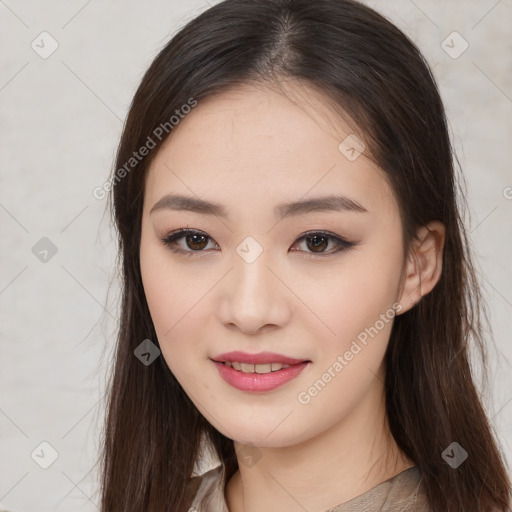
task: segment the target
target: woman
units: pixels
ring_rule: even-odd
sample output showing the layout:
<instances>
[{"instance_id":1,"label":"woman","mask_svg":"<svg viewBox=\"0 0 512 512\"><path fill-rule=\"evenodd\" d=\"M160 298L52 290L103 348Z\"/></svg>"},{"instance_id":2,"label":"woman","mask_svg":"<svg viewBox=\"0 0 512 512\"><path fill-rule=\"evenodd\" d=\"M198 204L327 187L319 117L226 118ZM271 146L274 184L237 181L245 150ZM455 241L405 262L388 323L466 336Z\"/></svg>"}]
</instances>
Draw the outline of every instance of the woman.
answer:
<instances>
[{"instance_id":1,"label":"woman","mask_svg":"<svg viewBox=\"0 0 512 512\"><path fill-rule=\"evenodd\" d=\"M207 10L183 28L155 58L134 96L120 144L112 184L113 213L118 230L124 282L120 329L105 432L102 510L242 511L311 510L507 511L510 507L510 480L471 376L468 342L484 350L478 317L480 297L457 201L452 155L444 111L434 79L418 49L400 30L374 11L352 0L227 0Z\"/></svg>"}]
</instances>

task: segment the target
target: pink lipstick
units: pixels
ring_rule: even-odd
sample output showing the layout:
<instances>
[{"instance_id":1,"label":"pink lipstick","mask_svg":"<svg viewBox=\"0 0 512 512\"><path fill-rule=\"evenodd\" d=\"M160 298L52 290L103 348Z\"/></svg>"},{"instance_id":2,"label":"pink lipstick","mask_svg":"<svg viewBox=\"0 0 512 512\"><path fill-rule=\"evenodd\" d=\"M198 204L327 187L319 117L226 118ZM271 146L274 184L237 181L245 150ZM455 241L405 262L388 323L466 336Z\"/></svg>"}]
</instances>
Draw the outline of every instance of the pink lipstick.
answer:
<instances>
[{"instance_id":1,"label":"pink lipstick","mask_svg":"<svg viewBox=\"0 0 512 512\"><path fill-rule=\"evenodd\" d=\"M240 390L251 392L261 392L270 391L282 385L296 377L308 366L311 361L302 359L293 358L279 354L268 352L262 352L255 355L237 351L216 355L212 360L220 375L227 383Z\"/></svg>"}]
</instances>

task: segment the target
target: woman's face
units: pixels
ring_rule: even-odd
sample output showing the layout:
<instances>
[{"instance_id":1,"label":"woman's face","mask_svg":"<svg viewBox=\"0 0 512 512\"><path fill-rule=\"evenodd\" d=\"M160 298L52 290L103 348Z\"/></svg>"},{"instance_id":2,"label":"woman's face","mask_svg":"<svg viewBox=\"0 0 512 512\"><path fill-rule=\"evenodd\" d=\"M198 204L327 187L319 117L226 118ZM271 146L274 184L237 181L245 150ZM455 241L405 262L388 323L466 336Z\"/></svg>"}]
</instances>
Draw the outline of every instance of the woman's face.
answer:
<instances>
[{"instance_id":1,"label":"woman's face","mask_svg":"<svg viewBox=\"0 0 512 512\"><path fill-rule=\"evenodd\" d=\"M382 172L360 150L347 125L334 117L319 95L302 85L294 89L309 99L298 104L274 90L246 86L201 101L176 127L151 164L145 187L140 254L143 285L163 356L173 374L202 414L224 435L237 441L258 446L286 446L312 439L365 407L369 414L375 396L381 397L383 373L382 362L400 297L399 288L403 262L401 222L396 202ZM335 196L326 207L315 207L313 200ZM169 236L182 228L199 233L184 233L174 240ZM162 199L170 195L190 198L179 200ZM245 354L221 356L234 351ZM233 360L232 367L220 361Z\"/></svg>"}]
</instances>

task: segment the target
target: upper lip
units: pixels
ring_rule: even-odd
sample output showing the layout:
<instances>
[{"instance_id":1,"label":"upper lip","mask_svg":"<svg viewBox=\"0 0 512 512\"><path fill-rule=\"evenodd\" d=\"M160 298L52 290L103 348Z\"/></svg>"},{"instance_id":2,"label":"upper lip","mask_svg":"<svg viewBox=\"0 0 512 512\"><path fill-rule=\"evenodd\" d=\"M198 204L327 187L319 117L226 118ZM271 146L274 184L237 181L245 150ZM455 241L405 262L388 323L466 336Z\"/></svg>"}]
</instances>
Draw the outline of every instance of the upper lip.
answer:
<instances>
[{"instance_id":1,"label":"upper lip","mask_svg":"<svg viewBox=\"0 0 512 512\"><path fill-rule=\"evenodd\" d=\"M249 364L281 363L291 365L297 364L310 360L293 358L280 354L269 352L262 352L255 354L251 354L239 351L233 351L226 353L220 354L212 358L215 362L237 362Z\"/></svg>"}]
</instances>

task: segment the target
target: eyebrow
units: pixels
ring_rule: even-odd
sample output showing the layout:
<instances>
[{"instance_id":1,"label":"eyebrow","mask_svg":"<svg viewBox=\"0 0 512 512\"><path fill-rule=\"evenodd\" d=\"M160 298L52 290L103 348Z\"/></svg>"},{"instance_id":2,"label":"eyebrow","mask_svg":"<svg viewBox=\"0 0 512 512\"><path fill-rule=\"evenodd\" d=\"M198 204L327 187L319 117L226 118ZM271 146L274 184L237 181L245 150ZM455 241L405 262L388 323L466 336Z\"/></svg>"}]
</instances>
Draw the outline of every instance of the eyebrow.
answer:
<instances>
[{"instance_id":1,"label":"eyebrow","mask_svg":"<svg viewBox=\"0 0 512 512\"><path fill-rule=\"evenodd\" d=\"M287 217L301 215L314 212L337 212L341 211L358 212L365 212L369 211L356 201L345 196L339 196L332 195L291 202L277 205L274 210L275 216L281 219ZM200 214L212 215L227 218L229 217L227 210L222 205L201 199L179 194L169 194L162 197L150 210L150 214L156 211L168 209L179 211L184 210L194 212Z\"/></svg>"}]
</instances>

